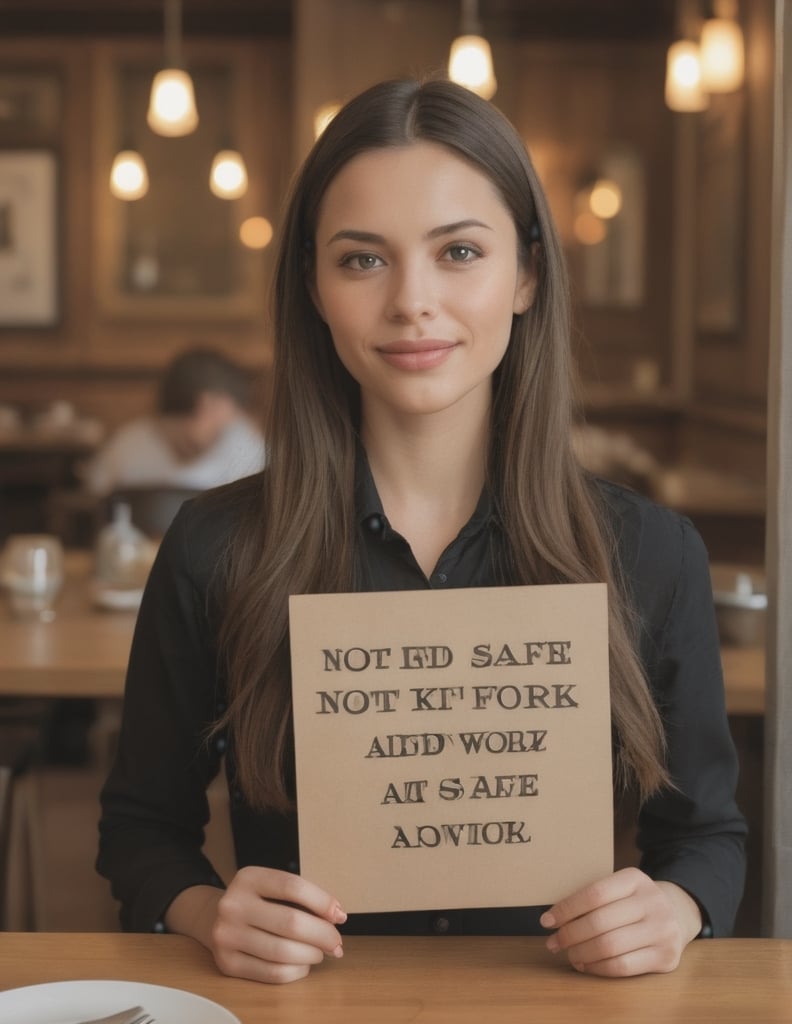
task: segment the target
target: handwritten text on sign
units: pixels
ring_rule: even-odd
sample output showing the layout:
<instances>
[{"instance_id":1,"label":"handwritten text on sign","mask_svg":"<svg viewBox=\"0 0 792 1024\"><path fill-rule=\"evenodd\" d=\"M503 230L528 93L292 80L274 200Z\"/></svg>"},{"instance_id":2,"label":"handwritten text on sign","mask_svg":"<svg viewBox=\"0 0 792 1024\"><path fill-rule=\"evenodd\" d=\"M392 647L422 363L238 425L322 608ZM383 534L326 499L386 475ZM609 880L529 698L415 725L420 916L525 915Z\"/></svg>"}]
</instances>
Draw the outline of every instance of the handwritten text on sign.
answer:
<instances>
[{"instance_id":1,"label":"handwritten text on sign","mask_svg":"<svg viewBox=\"0 0 792 1024\"><path fill-rule=\"evenodd\" d=\"M301 873L334 894L349 912L548 904L612 870L612 798L606 590L603 584L576 585L299 596L290 599L290 618Z\"/></svg>"}]
</instances>

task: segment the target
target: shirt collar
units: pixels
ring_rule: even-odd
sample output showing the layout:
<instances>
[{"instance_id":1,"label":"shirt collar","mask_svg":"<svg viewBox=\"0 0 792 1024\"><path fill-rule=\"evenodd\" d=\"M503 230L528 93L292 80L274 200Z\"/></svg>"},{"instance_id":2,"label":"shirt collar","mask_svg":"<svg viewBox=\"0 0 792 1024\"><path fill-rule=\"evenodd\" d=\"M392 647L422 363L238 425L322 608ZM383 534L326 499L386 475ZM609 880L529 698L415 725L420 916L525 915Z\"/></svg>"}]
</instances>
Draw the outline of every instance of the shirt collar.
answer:
<instances>
[{"instance_id":1,"label":"shirt collar","mask_svg":"<svg viewBox=\"0 0 792 1024\"><path fill-rule=\"evenodd\" d=\"M363 525L374 516L385 518L384 510L376 486L365 450L362 443L358 441L356 454L355 497L356 516L359 524ZM485 485L479 498L475 511L460 533L460 538L469 535L487 524L494 518L494 504L489 486Z\"/></svg>"}]
</instances>

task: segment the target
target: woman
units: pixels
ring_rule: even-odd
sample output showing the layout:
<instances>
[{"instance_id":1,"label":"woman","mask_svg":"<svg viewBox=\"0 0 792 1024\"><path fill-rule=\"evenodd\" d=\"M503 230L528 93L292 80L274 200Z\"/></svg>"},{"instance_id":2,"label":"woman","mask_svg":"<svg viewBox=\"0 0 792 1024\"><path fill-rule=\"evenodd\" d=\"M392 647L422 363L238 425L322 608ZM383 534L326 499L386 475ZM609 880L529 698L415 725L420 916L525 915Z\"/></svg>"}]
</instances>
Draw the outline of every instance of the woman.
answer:
<instances>
[{"instance_id":1,"label":"woman","mask_svg":"<svg viewBox=\"0 0 792 1024\"><path fill-rule=\"evenodd\" d=\"M347 104L314 147L296 183L284 226L276 280L274 394L268 433L270 461L267 471L186 505L165 539L142 604L130 665L118 760L104 789L99 868L113 882L126 928L182 931L203 941L225 973L279 983L303 976L326 955L343 955L342 931L412 933L433 929L431 913L345 915L336 898L298 875L290 715L287 598L294 593L603 581L609 586L612 711L617 784L640 794L641 867L616 872L549 908L459 911L444 915L452 933L551 933L546 942L581 971L613 976L672 970L695 935L728 933L742 891L744 823L734 803L736 763L726 721L706 553L690 523L620 488L586 479L570 452L569 300L562 256L542 190L517 134L494 108L458 86L439 81L382 83ZM226 890L199 851L207 810L204 790L225 752L238 871Z\"/></svg>"}]
</instances>

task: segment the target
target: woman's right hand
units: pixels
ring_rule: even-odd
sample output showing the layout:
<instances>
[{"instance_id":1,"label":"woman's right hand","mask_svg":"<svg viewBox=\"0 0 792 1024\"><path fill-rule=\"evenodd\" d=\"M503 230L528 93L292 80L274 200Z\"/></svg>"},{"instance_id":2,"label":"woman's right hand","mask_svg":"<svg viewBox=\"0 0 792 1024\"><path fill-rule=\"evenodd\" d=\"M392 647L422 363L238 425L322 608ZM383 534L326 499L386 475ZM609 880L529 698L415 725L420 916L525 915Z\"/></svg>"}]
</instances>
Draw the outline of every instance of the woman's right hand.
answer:
<instances>
[{"instance_id":1,"label":"woman's right hand","mask_svg":"<svg viewBox=\"0 0 792 1024\"><path fill-rule=\"evenodd\" d=\"M279 870L252 866L240 869L225 891L214 890L193 920L191 929L183 929L209 947L220 970L226 975L270 983L286 983L306 976L312 965L321 962L326 955L339 957L343 955L342 937L335 926L345 921L346 917L337 900L319 887L297 875ZM165 923L174 930L181 931L177 917L181 918L180 900L192 893L197 897L195 890L186 890L173 901Z\"/></svg>"}]
</instances>

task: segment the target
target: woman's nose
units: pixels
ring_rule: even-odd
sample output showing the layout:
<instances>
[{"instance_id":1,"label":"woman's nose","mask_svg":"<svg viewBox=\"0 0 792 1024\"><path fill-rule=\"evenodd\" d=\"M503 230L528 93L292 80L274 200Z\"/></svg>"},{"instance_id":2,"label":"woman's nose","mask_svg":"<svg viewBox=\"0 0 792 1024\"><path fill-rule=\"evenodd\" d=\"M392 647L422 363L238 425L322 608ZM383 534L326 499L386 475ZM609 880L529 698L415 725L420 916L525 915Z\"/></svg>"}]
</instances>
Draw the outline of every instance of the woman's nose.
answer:
<instances>
[{"instance_id":1,"label":"woman's nose","mask_svg":"<svg viewBox=\"0 0 792 1024\"><path fill-rule=\"evenodd\" d=\"M394 273L388 301L387 315L391 319L411 322L433 318L437 312L437 298L430 270L417 263L397 269Z\"/></svg>"}]
</instances>

